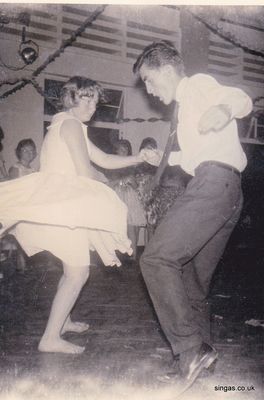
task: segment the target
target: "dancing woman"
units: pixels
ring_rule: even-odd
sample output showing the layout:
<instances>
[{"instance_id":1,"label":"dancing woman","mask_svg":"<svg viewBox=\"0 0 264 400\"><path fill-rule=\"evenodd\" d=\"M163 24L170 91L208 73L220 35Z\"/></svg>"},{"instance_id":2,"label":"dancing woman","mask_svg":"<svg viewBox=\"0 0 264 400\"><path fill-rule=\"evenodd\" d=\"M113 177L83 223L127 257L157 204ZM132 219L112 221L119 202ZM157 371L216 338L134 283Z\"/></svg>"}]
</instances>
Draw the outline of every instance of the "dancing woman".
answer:
<instances>
[{"instance_id":1,"label":"dancing woman","mask_svg":"<svg viewBox=\"0 0 264 400\"><path fill-rule=\"evenodd\" d=\"M131 253L130 242L127 237L126 232L127 208L110 188L103 184L94 180L90 166L91 161L104 168L115 169L143 162L145 151L136 156L124 157L106 154L90 142L87 136L87 126L83 123L90 120L104 91L96 81L77 76L70 79L63 87L61 98L64 110L54 116L43 143L40 156L40 172L0 184L0 217L5 229L10 227L23 248L29 256L46 249L62 260L63 271L53 303L47 325L38 347L42 352L82 353L85 347L78 346L65 340L60 336L67 331L82 332L88 329L88 324L81 322L72 322L70 313L89 274L90 250L97 250L105 265L121 265L114 250Z\"/></svg>"}]
</instances>

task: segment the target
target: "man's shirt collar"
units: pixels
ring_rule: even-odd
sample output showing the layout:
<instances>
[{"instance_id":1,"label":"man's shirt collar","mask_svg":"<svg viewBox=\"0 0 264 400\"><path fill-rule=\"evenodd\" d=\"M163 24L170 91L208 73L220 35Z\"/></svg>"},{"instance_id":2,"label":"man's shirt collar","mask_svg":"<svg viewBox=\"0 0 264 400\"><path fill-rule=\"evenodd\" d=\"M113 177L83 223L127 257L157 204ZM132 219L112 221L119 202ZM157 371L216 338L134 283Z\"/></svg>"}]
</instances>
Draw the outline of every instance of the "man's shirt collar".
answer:
<instances>
[{"instance_id":1,"label":"man's shirt collar","mask_svg":"<svg viewBox=\"0 0 264 400\"><path fill-rule=\"evenodd\" d=\"M189 78L185 76L185 77L182 78L179 83L177 87L176 92L175 100L178 102L180 102L183 94L185 90L186 84L187 86L188 80Z\"/></svg>"}]
</instances>

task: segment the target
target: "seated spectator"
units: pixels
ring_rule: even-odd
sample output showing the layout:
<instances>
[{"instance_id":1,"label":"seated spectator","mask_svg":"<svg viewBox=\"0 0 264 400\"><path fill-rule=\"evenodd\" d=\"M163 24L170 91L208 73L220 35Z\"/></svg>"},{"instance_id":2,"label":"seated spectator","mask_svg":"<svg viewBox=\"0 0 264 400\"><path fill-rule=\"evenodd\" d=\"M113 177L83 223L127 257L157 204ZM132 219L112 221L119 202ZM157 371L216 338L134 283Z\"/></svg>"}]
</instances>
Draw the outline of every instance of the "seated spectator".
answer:
<instances>
[{"instance_id":1,"label":"seated spectator","mask_svg":"<svg viewBox=\"0 0 264 400\"><path fill-rule=\"evenodd\" d=\"M15 151L18 160L14 165L9 168L9 179L13 179L27 175L36 171L31 167L31 163L35 158L37 154L35 142L31 139L22 139L18 144Z\"/></svg>"}]
</instances>

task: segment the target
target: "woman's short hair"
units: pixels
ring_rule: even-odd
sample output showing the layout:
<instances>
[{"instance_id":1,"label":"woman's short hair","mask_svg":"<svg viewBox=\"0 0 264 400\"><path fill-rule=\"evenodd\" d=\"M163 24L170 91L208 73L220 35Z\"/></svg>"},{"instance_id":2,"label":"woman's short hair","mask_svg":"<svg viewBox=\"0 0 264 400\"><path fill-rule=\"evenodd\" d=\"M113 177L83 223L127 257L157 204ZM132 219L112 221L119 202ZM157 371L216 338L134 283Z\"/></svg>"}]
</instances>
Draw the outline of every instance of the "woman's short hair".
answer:
<instances>
[{"instance_id":1,"label":"woman's short hair","mask_svg":"<svg viewBox=\"0 0 264 400\"><path fill-rule=\"evenodd\" d=\"M145 148L157 149L157 144L156 140L152 137L147 137L143 139L139 148L139 152L140 151Z\"/></svg>"},{"instance_id":2,"label":"woman's short hair","mask_svg":"<svg viewBox=\"0 0 264 400\"><path fill-rule=\"evenodd\" d=\"M34 141L30 138L19 141L15 150L16 155L19 160L21 159L21 156L23 148L27 146L31 146L36 154L36 145Z\"/></svg>"},{"instance_id":3,"label":"woman's short hair","mask_svg":"<svg viewBox=\"0 0 264 400\"><path fill-rule=\"evenodd\" d=\"M127 148L128 154L129 156L132 155L132 147L130 141L126 139L119 139L121 140L117 140L113 145L114 151L116 155L118 153L118 149L123 146Z\"/></svg>"},{"instance_id":4,"label":"woman's short hair","mask_svg":"<svg viewBox=\"0 0 264 400\"><path fill-rule=\"evenodd\" d=\"M98 101L105 101L104 91L100 84L95 81L85 77L79 76L74 76L67 81L62 87L60 101L64 109L69 109L78 106L81 97L89 97L92 99L96 95L98 95Z\"/></svg>"},{"instance_id":5,"label":"woman's short hair","mask_svg":"<svg viewBox=\"0 0 264 400\"><path fill-rule=\"evenodd\" d=\"M154 42L146 47L143 51L139 56L133 66L133 72L137 73L143 64L144 64L150 68L156 69L162 66L167 65L171 65L175 67L179 73L184 73L184 66L183 61L178 50L174 46L172 42L165 40L163 40L158 42Z\"/></svg>"}]
</instances>

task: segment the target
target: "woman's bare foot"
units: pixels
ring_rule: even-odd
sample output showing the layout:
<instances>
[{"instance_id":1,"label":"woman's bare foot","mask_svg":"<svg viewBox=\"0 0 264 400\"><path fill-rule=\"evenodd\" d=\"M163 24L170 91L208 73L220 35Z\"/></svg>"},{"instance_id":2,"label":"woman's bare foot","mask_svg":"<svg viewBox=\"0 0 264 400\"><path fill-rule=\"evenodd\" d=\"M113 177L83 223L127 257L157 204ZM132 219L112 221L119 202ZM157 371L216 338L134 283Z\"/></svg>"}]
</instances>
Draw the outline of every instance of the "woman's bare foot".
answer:
<instances>
[{"instance_id":1,"label":"woman's bare foot","mask_svg":"<svg viewBox=\"0 0 264 400\"><path fill-rule=\"evenodd\" d=\"M44 352L48 352L74 354L82 354L85 349L85 347L79 346L71 343L59 338L51 340L46 339L42 338L39 344L38 349L39 351Z\"/></svg>"},{"instance_id":2,"label":"woman's bare foot","mask_svg":"<svg viewBox=\"0 0 264 400\"><path fill-rule=\"evenodd\" d=\"M62 329L61 334L62 334L68 331L72 332L81 333L82 333L88 330L89 328L89 324L82 322L74 322L70 320L67 320L64 325Z\"/></svg>"}]
</instances>

